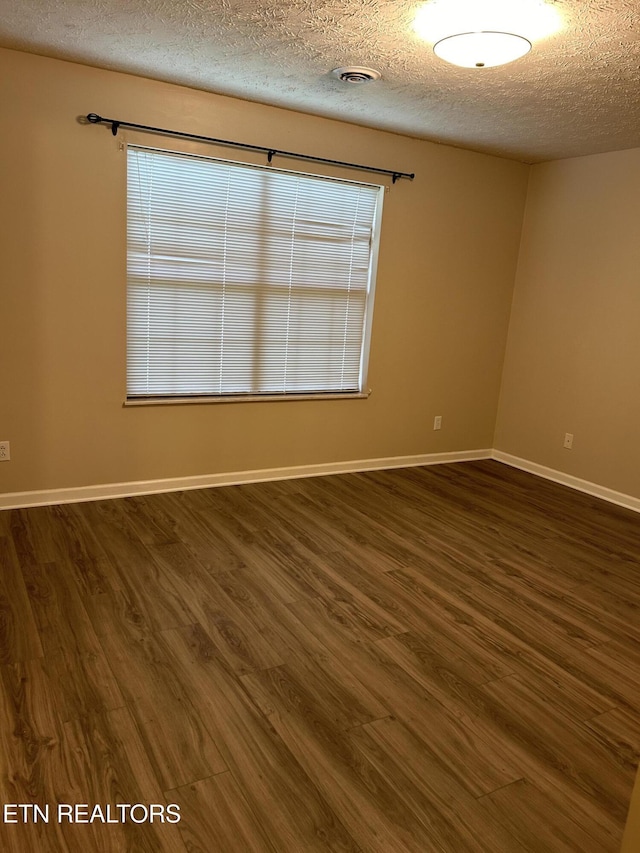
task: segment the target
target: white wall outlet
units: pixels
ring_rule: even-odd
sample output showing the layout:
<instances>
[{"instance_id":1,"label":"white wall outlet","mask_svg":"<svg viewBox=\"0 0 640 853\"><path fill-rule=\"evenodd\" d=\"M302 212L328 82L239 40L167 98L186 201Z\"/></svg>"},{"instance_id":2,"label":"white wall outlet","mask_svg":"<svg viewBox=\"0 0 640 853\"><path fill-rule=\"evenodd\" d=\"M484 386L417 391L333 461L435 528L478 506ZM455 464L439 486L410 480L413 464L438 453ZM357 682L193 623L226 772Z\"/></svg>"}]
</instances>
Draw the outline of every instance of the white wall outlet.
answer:
<instances>
[{"instance_id":1,"label":"white wall outlet","mask_svg":"<svg viewBox=\"0 0 640 853\"><path fill-rule=\"evenodd\" d=\"M442 426L442 416L435 416L434 419L433 426L433 430L440 430Z\"/></svg>"},{"instance_id":2,"label":"white wall outlet","mask_svg":"<svg viewBox=\"0 0 640 853\"><path fill-rule=\"evenodd\" d=\"M572 449L574 436L575 435L568 433L565 434L564 443L564 448L568 449Z\"/></svg>"},{"instance_id":3,"label":"white wall outlet","mask_svg":"<svg viewBox=\"0 0 640 853\"><path fill-rule=\"evenodd\" d=\"M10 461L10 441L0 441L0 461Z\"/></svg>"}]
</instances>

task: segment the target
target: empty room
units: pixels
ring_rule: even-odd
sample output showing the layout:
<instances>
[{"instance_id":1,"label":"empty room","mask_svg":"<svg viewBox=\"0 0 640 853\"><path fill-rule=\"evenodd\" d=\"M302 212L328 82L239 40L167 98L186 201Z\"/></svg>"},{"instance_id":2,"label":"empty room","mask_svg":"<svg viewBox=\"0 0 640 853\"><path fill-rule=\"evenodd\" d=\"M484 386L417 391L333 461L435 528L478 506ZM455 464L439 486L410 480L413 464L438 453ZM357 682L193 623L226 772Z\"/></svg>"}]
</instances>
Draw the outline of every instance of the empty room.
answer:
<instances>
[{"instance_id":1,"label":"empty room","mask_svg":"<svg viewBox=\"0 0 640 853\"><path fill-rule=\"evenodd\" d=\"M640 853L640 86L640 17L631 0L367 0L254 3L249 0L4 0L0 6L0 234L2 263L0 321L0 849L18 853L290 853Z\"/></svg>"}]
</instances>

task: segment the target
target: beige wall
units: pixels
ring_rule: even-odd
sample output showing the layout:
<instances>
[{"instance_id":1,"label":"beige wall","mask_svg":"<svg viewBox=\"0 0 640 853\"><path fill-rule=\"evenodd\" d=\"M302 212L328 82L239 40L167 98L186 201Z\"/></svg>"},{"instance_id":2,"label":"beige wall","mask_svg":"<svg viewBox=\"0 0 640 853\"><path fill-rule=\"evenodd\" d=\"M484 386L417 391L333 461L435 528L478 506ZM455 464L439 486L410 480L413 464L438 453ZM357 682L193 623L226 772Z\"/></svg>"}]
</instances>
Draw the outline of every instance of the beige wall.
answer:
<instances>
[{"instance_id":1,"label":"beige wall","mask_svg":"<svg viewBox=\"0 0 640 853\"><path fill-rule=\"evenodd\" d=\"M491 447L528 171L522 164L143 79L9 51L0 51L1 106L0 161L4 170L0 222L2 269L0 438L11 440L12 461L0 465L0 493ZM122 408L125 390L125 158L107 128L80 125L76 118L89 112L198 133L416 172L415 182L400 181L386 194L369 377L373 394L368 400ZM442 432L432 432L435 414L444 416Z\"/></svg>"},{"instance_id":2,"label":"beige wall","mask_svg":"<svg viewBox=\"0 0 640 853\"><path fill-rule=\"evenodd\" d=\"M532 167L503 378L495 446L501 450L640 499L640 149L554 162ZM575 434L573 450L562 448L565 432Z\"/></svg>"}]
</instances>

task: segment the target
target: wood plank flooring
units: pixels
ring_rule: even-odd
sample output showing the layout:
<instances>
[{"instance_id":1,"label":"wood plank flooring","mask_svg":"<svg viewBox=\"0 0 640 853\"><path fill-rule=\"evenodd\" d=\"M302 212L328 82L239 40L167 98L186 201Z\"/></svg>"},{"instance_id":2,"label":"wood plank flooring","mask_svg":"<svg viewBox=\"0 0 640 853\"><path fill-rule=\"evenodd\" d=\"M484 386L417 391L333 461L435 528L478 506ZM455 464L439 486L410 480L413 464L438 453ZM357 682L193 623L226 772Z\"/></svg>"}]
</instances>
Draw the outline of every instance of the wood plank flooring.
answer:
<instances>
[{"instance_id":1,"label":"wood plank flooring","mask_svg":"<svg viewBox=\"0 0 640 853\"><path fill-rule=\"evenodd\" d=\"M390 853L618 853L640 750L640 516L494 462L477 462L223 488L0 513L0 788L3 803L50 805L51 820L0 825L0 849L22 853L147 851L151 853L305 853L312 851ZM56 804L177 804L181 822L57 823Z\"/></svg>"}]
</instances>

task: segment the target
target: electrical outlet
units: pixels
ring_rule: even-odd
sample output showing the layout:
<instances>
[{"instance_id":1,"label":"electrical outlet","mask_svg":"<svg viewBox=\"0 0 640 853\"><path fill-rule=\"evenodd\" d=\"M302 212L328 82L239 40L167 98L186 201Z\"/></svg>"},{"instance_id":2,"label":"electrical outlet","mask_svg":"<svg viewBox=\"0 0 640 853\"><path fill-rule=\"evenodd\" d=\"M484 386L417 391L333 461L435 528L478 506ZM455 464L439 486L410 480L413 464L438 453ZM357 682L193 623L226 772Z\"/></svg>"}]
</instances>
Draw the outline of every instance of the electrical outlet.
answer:
<instances>
[{"instance_id":1,"label":"electrical outlet","mask_svg":"<svg viewBox=\"0 0 640 853\"><path fill-rule=\"evenodd\" d=\"M565 433L564 444L564 448L568 449L572 449L574 435L569 433Z\"/></svg>"},{"instance_id":2,"label":"electrical outlet","mask_svg":"<svg viewBox=\"0 0 640 853\"><path fill-rule=\"evenodd\" d=\"M434 416L433 430L440 430L442 426L442 416Z\"/></svg>"},{"instance_id":3,"label":"electrical outlet","mask_svg":"<svg viewBox=\"0 0 640 853\"><path fill-rule=\"evenodd\" d=\"M0 461L10 461L10 441L0 441Z\"/></svg>"}]
</instances>

